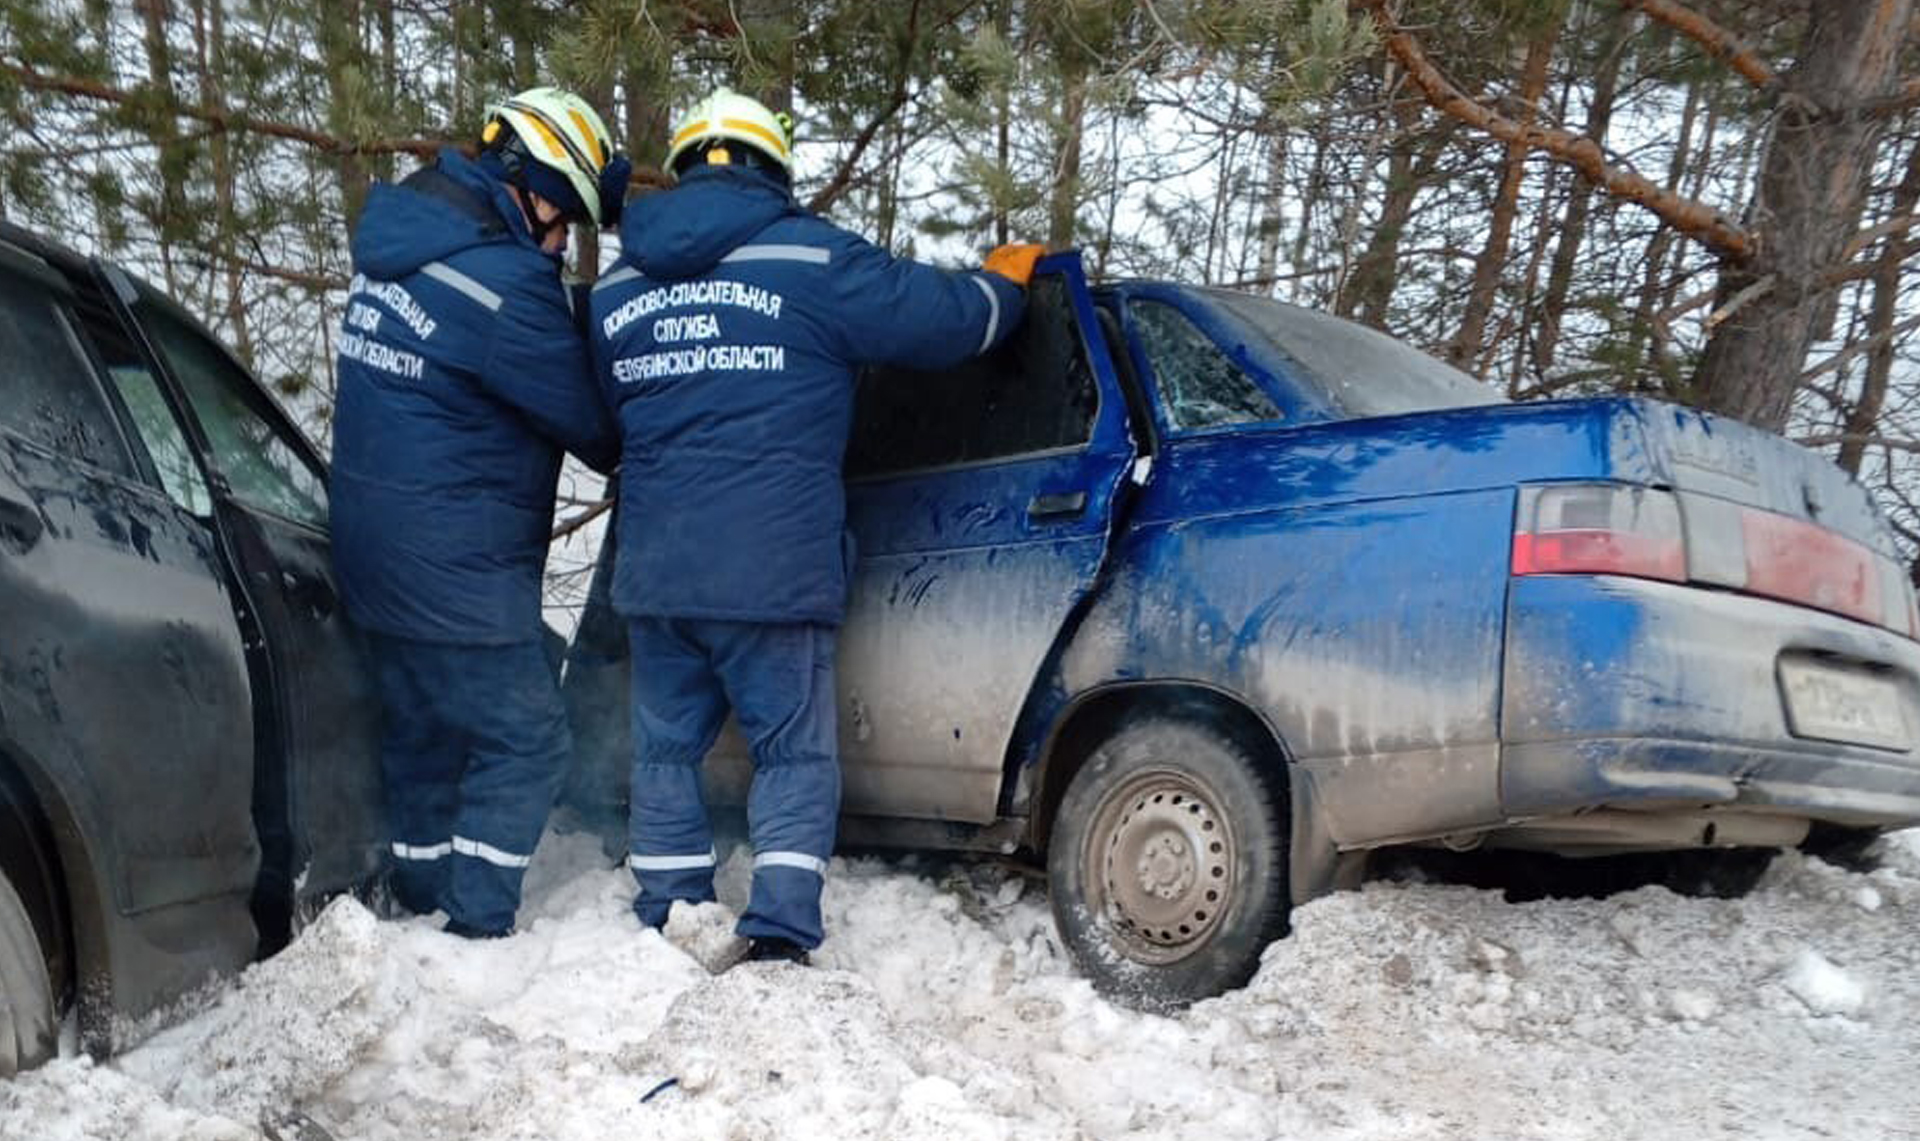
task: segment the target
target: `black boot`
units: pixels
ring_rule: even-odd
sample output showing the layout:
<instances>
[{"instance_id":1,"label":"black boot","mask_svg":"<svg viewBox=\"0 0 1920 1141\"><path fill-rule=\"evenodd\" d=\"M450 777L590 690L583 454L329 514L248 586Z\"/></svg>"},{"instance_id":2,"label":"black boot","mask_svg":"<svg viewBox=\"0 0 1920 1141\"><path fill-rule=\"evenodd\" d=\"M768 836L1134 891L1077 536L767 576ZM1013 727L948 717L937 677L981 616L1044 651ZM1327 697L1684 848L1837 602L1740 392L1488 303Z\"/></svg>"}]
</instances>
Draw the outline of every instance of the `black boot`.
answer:
<instances>
[{"instance_id":1,"label":"black boot","mask_svg":"<svg viewBox=\"0 0 1920 1141\"><path fill-rule=\"evenodd\" d=\"M750 962L782 961L810 967L811 961L807 949L790 940L777 937L752 938L743 960Z\"/></svg>"}]
</instances>

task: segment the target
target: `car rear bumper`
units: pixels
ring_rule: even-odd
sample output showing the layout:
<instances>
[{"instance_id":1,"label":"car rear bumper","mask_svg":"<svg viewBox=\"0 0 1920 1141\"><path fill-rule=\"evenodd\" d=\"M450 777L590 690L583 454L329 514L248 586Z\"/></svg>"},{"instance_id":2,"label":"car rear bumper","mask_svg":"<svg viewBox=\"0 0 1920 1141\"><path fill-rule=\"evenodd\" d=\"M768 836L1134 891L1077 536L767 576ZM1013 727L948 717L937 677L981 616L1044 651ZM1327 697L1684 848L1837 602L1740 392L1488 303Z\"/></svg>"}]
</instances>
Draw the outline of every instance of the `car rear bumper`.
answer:
<instances>
[{"instance_id":1,"label":"car rear bumper","mask_svg":"<svg viewBox=\"0 0 1920 1141\"><path fill-rule=\"evenodd\" d=\"M1863 826L1920 822L1920 645L1874 626L1763 599L1658 582L1607 576L1538 576L1512 580L1502 703L1501 804L1508 820L1613 808L1652 812L1718 808ZM1801 692L1809 674L1837 694L1815 706Z\"/></svg>"}]
</instances>

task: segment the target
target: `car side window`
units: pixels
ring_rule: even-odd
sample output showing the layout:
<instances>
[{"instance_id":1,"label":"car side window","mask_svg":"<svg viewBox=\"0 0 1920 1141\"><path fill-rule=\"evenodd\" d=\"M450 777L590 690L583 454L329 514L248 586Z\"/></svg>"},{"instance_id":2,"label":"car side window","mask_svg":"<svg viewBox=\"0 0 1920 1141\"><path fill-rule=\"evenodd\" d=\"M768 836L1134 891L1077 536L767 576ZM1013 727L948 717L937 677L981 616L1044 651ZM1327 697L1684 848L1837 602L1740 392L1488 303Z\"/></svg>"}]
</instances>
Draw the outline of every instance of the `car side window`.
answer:
<instances>
[{"instance_id":1,"label":"car side window","mask_svg":"<svg viewBox=\"0 0 1920 1141\"><path fill-rule=\"evenodd\" d=\"M1128 306L1133 326L1150 362L1170 426L1177 430L1194 430L1241 423L1281 420L1285 416L1268 395L1229 358L1218 345L1174 306L1149 300L1135 300Z\"/></svg>"},{"instance_id":2,"label":"car side window","mask_svg":"<svg viewBox=\"0 0 1920 1141\"><path fill-rule=\"evenodd\" d=\"M47 287L35 285L13 273L0 272L0 401L0 426L52 452L122 476L133 476L132 463L104 393L77 338L69 311Z\"/></svg>"},{"instance_id":3,"label":"car side window","mask_svg":"<svg viewBox=\"0 0 1920 1141\"><path fill-rule=\"evenodd\" d=\"M205 517L212 513L212 498L184 432L163 397L157 381L144 356L120 322L99 298L83 292L76 299L75 317L128 414L130 426L144 448L170 500L197 516Z\"/></svg>"},{"instance_id":4,"label":"car side window","mask_svg":"<svg viewBox=\"0 0 1920 1141\"><path fill-rule=\"evenodd\" d=\"M169 313L147 308L141 319L181 386L206 435L212 461L239 502L291 519L323 527L327 521L327 503L323 476L287 436L287 431L265 406L266 400L248 376L216 345Z\"/></svg>"},{"instance_id":5,"label":"car side window","mask_svg":"<svg viewBox=\"0 0 1920 1141\"><path fill-rule=\"evenodd\" d=\"M848 476L876 475L1008 458L1085 444L1091 437L1099 399L1097 384L1083 345L1064 277L1053 275L1034 278L1029 289L1027 315L1020 328L995 350L943 371L925 372L895 368L869 369L859 377L846 469Z\"/></svg>"}]
</instances>

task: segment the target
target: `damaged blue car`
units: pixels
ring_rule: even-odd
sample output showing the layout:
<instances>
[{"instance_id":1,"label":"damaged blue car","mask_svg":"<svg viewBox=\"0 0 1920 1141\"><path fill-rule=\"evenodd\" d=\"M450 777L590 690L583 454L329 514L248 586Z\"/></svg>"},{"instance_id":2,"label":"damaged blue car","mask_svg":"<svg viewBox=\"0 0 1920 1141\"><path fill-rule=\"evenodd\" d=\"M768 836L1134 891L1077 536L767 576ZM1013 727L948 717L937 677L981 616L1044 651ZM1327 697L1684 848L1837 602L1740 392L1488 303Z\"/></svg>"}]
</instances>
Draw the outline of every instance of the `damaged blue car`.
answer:
<instances>
[{"instance_id":1,"label":"damaged blue car","mask_svg":"<svg viewBox=\"0 0 1920 1141\"><path fill-rule=\"evenodd\" d=\"M1920 822L1920 654L1912 589L1890 533L1860 486L1823 458L1743 424L1647 399L1609 398L1518 404L1391 338L1334 317L1225 290L1145 282L1090 288L1073 254L1042 261L1022 331L998 352L946 373L864 375L846 465L850 525L859 553L838 670L846 843L1002 852L1044 863L1060 933L1082 969L1106 990L1145 1006L1175 1006L1245 982L1295 905L1359 878L1367 854L1388 846L1514 847L1572 855L1785 847ZM620 624L603 606L589 608L569 660L568 687L583 761L568 796L587 815L620 803L628 754ZM739 803L749 769L743 742L726 734L706 766L713 797Z\"/></svg>"}]
</instances>

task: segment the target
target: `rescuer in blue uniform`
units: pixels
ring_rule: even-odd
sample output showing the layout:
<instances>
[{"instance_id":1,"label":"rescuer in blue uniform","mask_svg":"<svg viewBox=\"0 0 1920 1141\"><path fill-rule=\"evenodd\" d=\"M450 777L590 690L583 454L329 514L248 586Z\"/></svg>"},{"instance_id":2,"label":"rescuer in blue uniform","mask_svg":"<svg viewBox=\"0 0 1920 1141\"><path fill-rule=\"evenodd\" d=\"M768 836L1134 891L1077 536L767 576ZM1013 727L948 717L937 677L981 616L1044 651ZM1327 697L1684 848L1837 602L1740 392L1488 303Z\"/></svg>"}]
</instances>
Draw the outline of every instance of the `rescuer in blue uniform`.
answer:
<instances>
[{"instance_id":1,"label":"rescuer in blue uniform","mask_svg":"<svg viewBox=\"0 0 1920 1141\"><path fill-rule=\"evenodd\" d=\"M712 900L715 852L698 769L730 707L752 748L755 770L747 808L754 856L751 898L737 925L752 958L800 961L823 939L819 899L835 833L840 791L835 725L834 652L851 566L841 469L851 419L854 369L873 362L934 370L994 347L1018 323L1037 246L997 250L987 272L955 273L901 259L806 212L791 199L791 123L755 101L721 87L693 109L672 137L666 165L679 179L675 189L636 200L622 225L622 258L592 292L590 337L602 381L623 432L613 603L630 624L634 730L629 863L639 888L634 907L643 924L662 926L674 901Z\"/></svg>"},{"instance_id":2,"label":"rescuer in blue uniform","mask_svg":"<svg viewBox=\"0 0 1920 1141\"><path fill-rule=\"evenodd\" d=\"M617 430L597 392L588 353L559 273L570 222L613 224L631 167L611 149L605 125L586 103L571 93L536 87L489 109L476 160L451 150L397 185L373 185L351 245L355 272L340 340L331 489L333 553L347 614L367 633L384 719L382 756L392 841L392 881L398 901L414 912L446 911L448 931L468 937L503 936L512 930L522 881L571 748L556 678L544 652L541 586L563 449L606 471L617 457Z\"/></svg>"}]
</instances>

